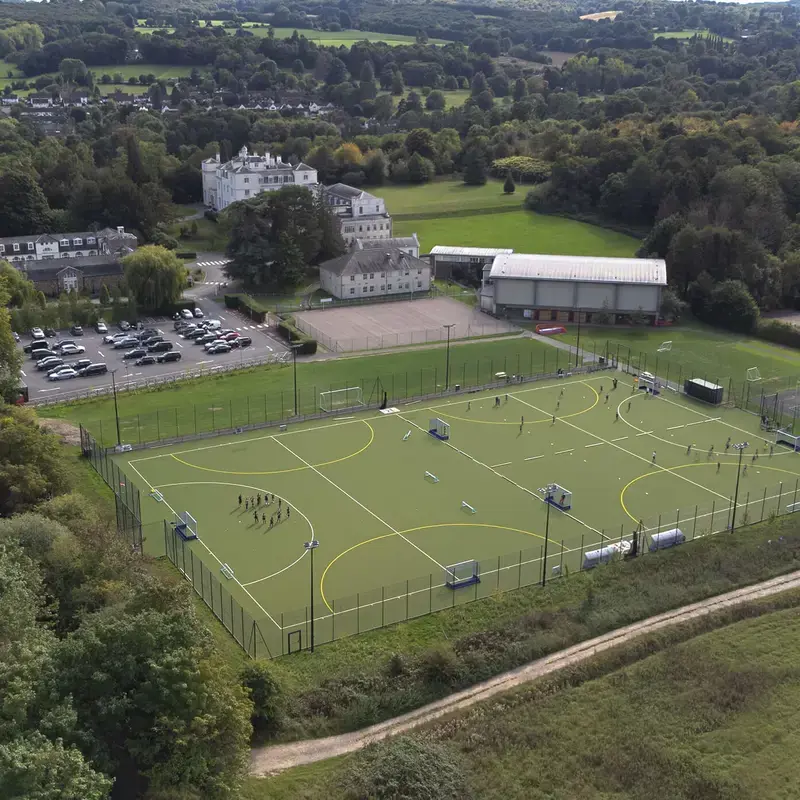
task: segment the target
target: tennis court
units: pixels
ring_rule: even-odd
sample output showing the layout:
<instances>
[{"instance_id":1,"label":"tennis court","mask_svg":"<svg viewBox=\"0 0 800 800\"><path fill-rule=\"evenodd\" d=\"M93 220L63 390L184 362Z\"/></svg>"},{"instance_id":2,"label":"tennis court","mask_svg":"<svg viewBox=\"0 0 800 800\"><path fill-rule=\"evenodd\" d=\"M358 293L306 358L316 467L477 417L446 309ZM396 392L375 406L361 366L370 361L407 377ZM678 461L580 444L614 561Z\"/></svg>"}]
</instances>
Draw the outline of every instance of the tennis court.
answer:
<instances>
[{"instance_id":1,"label":"tennis court","mask_svg":"<svg viewBox=\"0 0 800 800\"><path fill-rule=\"evenodd\" d=\"M780 512L798 500L799 456L761 429L759 417L733 408L708 406L666 389L658 397L636 389L631 377L615 370L509 387L507 392L458 393L381 412L374 409L302 424L115 456L120 468L141 485L143 521L147 524L186 510L197 519L199 540L182 542L167 528L165 541L173 559L202 594L225 591L221 614L246 639L248 623L236 620L235 602L257 625L270 656L307 645L311 617L318 623L314 641L326 641L580 569L588 551L629 539L637 526L645 529L644 548L654 533L680 528L687 540L730 527L738 473L740 483L736 526ZM480 581L455 589L446 586L454 564L474 562ZM449 426L449 438L441 441L428 433L435 418ZM557 483L556 505L544 502L542 489ZM304 543L317 541L311 581L311 552ZM154 552L159 542L148 542L147 552Z\"/></svg>"}]
</instances>

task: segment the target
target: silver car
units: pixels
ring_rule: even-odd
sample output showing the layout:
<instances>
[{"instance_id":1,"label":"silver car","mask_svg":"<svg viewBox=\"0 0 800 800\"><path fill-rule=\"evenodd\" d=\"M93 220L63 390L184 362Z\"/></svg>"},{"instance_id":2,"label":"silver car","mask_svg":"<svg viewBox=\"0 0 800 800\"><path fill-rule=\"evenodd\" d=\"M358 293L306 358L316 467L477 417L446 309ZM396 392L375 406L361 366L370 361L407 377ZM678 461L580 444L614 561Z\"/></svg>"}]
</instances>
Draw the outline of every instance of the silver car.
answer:
<instances>
[{"instance_id":1,"label":"silver car","mask_svg":"<svg viewBox=\"0 0 800 800\"><path fill-rule=\"evenodd\" d=\"M78 376L78 372L72 368L67 366L63 366L49 373L48 376L49 380L54 381L67 380Z\"/></svg>"}]
</instances>

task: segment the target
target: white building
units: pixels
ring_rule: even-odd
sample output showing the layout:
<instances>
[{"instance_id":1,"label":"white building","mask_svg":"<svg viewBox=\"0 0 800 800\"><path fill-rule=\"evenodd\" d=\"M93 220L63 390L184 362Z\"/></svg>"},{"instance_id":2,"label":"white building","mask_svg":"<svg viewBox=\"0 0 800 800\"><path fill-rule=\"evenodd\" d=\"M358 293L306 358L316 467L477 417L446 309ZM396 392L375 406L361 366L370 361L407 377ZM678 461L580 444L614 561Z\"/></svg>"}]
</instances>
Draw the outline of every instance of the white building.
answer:
<instances>
[{"instance_id":1,"label":"white building","mask_svg":"<svg viewBox=\"0 0 800 800\"><path fill-rule=\"evenodd\" d=\"M138 244L136 236L125 232L124 227L120 226L115 229L108 228L94 232L50 234L38 234L0 238L0 259L4 259L12 263L31 261L42 261L54 259L77 258L111 255L124 255L134 250Z\"/></svg>"},{"instance_id":2,"label":"white building","mask_svg":"<svg viewBox=\"0 0 800 800\"><path fill-rule=\"evenodd\" d=\"M499 254L485 267L480 299L481 309L497 315L563 323L575 321L592 322L596 314L611 315L611 322L624 321L632 315L644 315L654 320L659 312L662 292L667 283L666 263L663 259L618 258L525 254Z\"/></svg>"},{"instance_id":3,"label":"white building","mask_svg":"<svg viewBox=\"0 0 800 800\"><path fill-rule=\"evenodd\" d=\"M421 292L429 292L431 283L431 269L429 264L397 248L387 249L355 249L344 255L322 263L319 268L321 288L335 297L342 299L373 297Z\"/></svg>"},{"instance_id":4,"label":"white building","mask_svg":"<svg viewBox=\"0 0 800 800\"><path fill-rule=\"evenodd\" d=\"M419 258L420 248L420 244L416 233L408 237L397 237L386 239L380 239L372 240L356 238L354 245L355 249L365 250L372 249L377 249L385 251L388 249L398 249L415 258Z\"/></svg>"},{"instance_id":5,"label":"white building","mask_svg":"<svg viewBox=\"0 0 800 800\"><path fill-rule=\"evenodd\" d=\"M431 249L429 256L436 278L461 280L474 285L481 281L484 267L492 264L496 256L512 254L514 250L510 249L468 247L454 247L437 245Z\"/></svg>"},{"instance_id":6,"label":"white building","mask_svg":"<svg viewBox=\"0 0 800 800\"><path fill-rule=\"evenodd\" d=\"M298 185L311 189L317 187L317 171L302 162L294 166L277 157L273 157L267 152L260 156L256 154L250 155L246 147L242 147L237 156L223 164L218 154L202 163L203 198L206 206L217 211L221 211L234 202L247 199L266 191L275 191L287 185Z\"/></svg>"},{"instance_id":7,"label":"white building","mask_svg":"<svg viewBox=\"0 0 800 800\"><path fill-rule=\"evenodd\" d=\"M386 209L384 200L369 193L342 183L322 188L323 196L333 212L339 216L342 236L348 246L353 245L357 239L363 240L390 239L392 235L392 220Z\"/></svg>"}]
</instances>

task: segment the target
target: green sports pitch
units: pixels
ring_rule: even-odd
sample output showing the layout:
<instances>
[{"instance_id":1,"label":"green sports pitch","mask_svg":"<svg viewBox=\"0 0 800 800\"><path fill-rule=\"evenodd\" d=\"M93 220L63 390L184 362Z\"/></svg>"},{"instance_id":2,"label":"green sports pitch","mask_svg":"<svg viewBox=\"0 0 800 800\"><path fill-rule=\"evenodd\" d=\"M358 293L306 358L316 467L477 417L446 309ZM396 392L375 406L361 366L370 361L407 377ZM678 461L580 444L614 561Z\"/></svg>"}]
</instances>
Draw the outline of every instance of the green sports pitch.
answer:
<instances>
[{"instance_id":1,"label":"green sports pitch","mask_svg":"<svg viewBox=\"0 0 800 800\"><path fill-rule=\"evenodd\" d=\"M328 629L325 640L529 583L580 568L586 552L629 538L637 527L648 535L679 527L687 540L729 528L740 458L734 444L749 443L742 455L736 526L782 512L798 500L799 456L760 428L760 419L739 409L706 405L667 389L657 396L638 390L632 376L610 370L527 384L512 383L496 391L454 394L382 411L375 409L222 438L116 455L117 464L141 489L146 552L156 554L173 535L159 521L186 510L197 520L199 539L180 545L194 562L202 561L247 613L273 633L279 652L286 650L285 633L308 621L310 560L304 543L315 540L314 617ZM451 589L444 586L453 564L479 562L480 583L471 587ZM541 490L553 483L571 493L571 508L563 510L543 502ZM449 424L449 439L443 441L429 434L432 418ZM355 608L367 605L380 621ZM250 498L260 499L255 517Z\"/></svg>"}]
</instances>

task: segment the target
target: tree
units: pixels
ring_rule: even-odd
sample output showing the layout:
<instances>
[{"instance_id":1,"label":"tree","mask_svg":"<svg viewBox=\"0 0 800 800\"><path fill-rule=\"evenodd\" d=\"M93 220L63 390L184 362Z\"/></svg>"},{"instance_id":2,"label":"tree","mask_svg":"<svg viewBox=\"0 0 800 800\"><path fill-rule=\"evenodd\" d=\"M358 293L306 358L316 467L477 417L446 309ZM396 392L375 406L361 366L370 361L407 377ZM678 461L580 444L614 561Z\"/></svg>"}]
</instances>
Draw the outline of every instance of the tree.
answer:
<instances>
[{"instance_id":1,"label":"tree","mask_svg":"<svg viewBox=\"0 0 800 800\"><path fill-rule=\"evenodd\" d=\"M465 154L463 179L465 184L476 186L487 184L487 173L486 162L480 150L476 149L472 149Z\"/></svg>"},{"instance_id":2,"label":"tree","mask_svg":"<svg viewBox=\"0 0 800 800\"><path fill-rule=\"evenodd\" d=\"M385 155L382 150L378 149L369 151L365 154L362 168L366 178L367 183L374 186L379 186L384 183L388 170L388 163Z\"/></svg>"},{"instance_id":3,"label":"tree","mask_svg":"<svg viewBox=\"0 0 800 800\"><path fill-rule=\"evenodd\" d=\"M5 236L26 235L48 232L51 220L50 209L42 190L32 174L18 170L6 170L0 176L0 228Z\"/></svg>"},{"instance_id":4,"label":"tree","mask_svg":"<svg viewBox=\"0 0 800 800\"><path fill-rule=\"evenodd\" d=\"M434 137L431 131L425 128L416 128L407 135L405 141L405 147L409 155L416 153L427 159L433 159L436 154L436 149Z\"/></svg>"},{"instance_id":5,"label":"tree","mask_svg":"<svg viewBox=\"0 0 800 800\"><path fill-rule=\"evenodd\" d=\"M416 151L407 161L408 180L412 183L423 183L432 179L435 174L435 168L433 163L428 159L423 157Z\"/></svg>"},{"instance_id":6,"label":"tree","mask_svg":"<svg viewBox=\"0 0 800 800\"><path fill-rule=\"evenodd\" d=\"M34 413L29 409L13 406L0 406L0 512L4 515L26 510L47 497L50 493L57 493L66 488L67 480L60 459L58 439L40 430Z\"/></svg>"},{"instance_id":7,"label":"tree","mask_svg":"<svg viewBox=\"0 0 800 800\"><path fill-rule=\"evenodd\" d=\"M758 306L743 282L735 280L729 280L715 285L711 292L708 304L701 318L713 324L732 330L744 333L749 333L754 329L758 321L759 313Z\"/></svg>"},{"instance_id":8,"label":"tree","mask_svg":"<svg viewBox=\"0 0 800 800\"><path fill-rule=\"evenodd\" d=\"M476 97L483 92L488 90L489 86L485 76L483 72L477 72L474 76L471 83L471 93L472 97Z\"/></svg>"},{"instance_id":9,"label":"tree","mask_svg":"<svg viewBox=\"0 0 800 800\"><path fill-rule=\"evenodd\" d=\"M402 75L399 71L395 71L392 77L391 84L391 94L397 96L402 96L405 91L405 87Z\"/></svg>"},{"instance_id":10,"label":"tree","mask_svg":"<svg viewBox=\"0 0 800 800\"><path fill-rule=\"evenodd\" d=\"M158 245L148 245L140 248L122 259L126 283L130 294L142 308L150 310L160 309L178 300L186 284L187 272L183 262L171 251Z\"/></svg>"},{"instance_id":11,"label":"tree","mask_svg":"<svg viewBox=\"0 0 800 800\"><path fill-rule=\"evenodd\" d=\"M433 90L428 96L425 103L426 109L430 111L443 111L446 106L446 99L444 93L439 90Z\"/></svg>"},{"instance_id":12,"label":"tree","mask_svg":"<svg viewBox=\"0 0 800 800\"><path fill-rule=\"evenodd\" d=\"M225 273L232 279L241 281L247 286L262 286L270 284L269 268L274 257L273 245L270 239L270 219L264 212L263 205L246 202L234 204L226 212L231 231L226 251L231 260L224 268Z\"/></svg>"},{"instance_id":13,"label":"tree","mask_svg":"<svg viewBox=\"0 0 800 800\"><path fill-rule=\"evenodd\" d=\"M505 194L514 194L516 187L510 170L506 173L506 177L504 183L503 190Z\"/></svg>"},{"instance_id":14,"label":"tree","mask_svg":"<svg viewBox=\"0 0 800 800\"><path fill-rule=\"evenodd\" d=\"M660 316L664 319L674 321L678 321L686 309L686 305L671 288L663 289L659 311Z\"/></svg>"}]
</instances>

